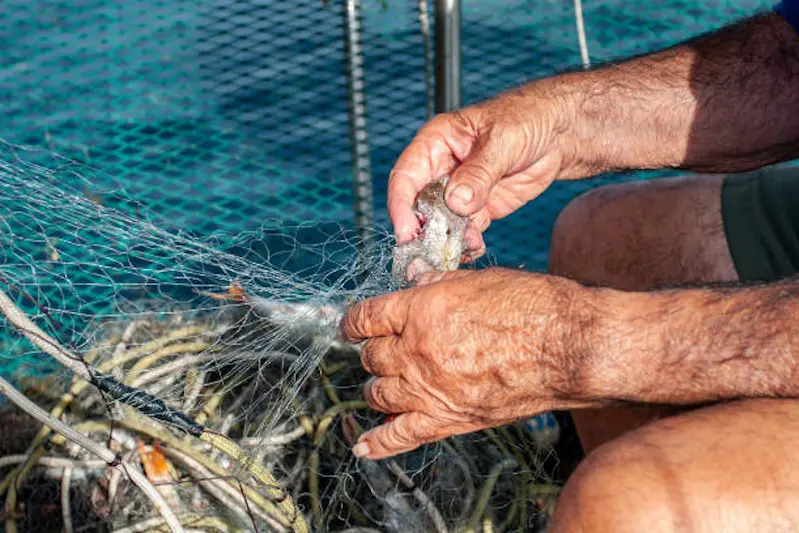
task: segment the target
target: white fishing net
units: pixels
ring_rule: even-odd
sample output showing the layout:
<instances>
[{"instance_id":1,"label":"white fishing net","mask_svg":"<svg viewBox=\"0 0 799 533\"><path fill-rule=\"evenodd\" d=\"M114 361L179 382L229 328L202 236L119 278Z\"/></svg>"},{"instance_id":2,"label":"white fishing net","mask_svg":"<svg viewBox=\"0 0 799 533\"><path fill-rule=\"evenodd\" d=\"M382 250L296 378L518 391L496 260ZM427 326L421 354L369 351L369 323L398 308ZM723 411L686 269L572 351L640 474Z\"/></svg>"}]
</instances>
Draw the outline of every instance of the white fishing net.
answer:
<instances>
[{"instance_id":1,"label":"white fishing net","mask_svg":"<svg viewBox=\"0 0 799 533\"><path fill-rule=\"evenodd\" d=\"M389 269L393 239L376 230L367 246L336 224L286 227L276 220L254 233L201 237L171 230L168 223L129 200L111 178L50 154L0 144L0 286L42 330L63 346L92 375L92 384L64 369L6 321L1 328L0 368L30 399L73 428L113 451L124 468L109 464L54 433L40 430L34 421L10 405L3 405L0 436L0 494L5 501L3 520L5 531L167 531L164 517L129 479L124 469L141 469L187 531L534 531L544 526L558 490L547 475L555 463L550 447L540 446L523 424L451 439L383 462L356 460L349 451L359 433L383 420L363 403L362 386L369 376L360 367L358 349L338 339L338 322L349 303L393 289Z\"/></svg>"}]
</instances>

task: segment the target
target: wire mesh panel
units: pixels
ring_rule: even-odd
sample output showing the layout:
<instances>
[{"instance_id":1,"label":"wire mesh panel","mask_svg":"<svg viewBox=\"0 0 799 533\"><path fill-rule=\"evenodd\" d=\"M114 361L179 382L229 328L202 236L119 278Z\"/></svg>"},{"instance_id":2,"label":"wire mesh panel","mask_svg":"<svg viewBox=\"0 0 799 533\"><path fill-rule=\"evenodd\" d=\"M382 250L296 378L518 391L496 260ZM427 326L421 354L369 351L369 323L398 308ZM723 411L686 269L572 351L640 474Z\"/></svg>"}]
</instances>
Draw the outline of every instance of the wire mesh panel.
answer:
<instances>
[{"instance_id":1,"label":"wire mesh panel","mask_svg":"<svg viewBox=\"0 0 799 533\"><path fill-rule=\"evenodd\" d=\"M355 216L353 186L353 139L369 149L377 224L388 230L385 202L387 176L397 156L426 118L430 101L431 40L416 0L362 0L358 5L364 34L354 37L342 0L9 0L0 5L0 136L12 144L0 143L0 283L50 336L73 352L72 364L96 357L104 384L118 378L116 404L93 388L63 396L70 381L62 374L43 379L47 358L8 326L0 330L0 374L25 375L26 392L44 404L76 403L60 417L87 432L98 430L97 442L123 450L125 462L138 457L145 470L166 456L191 476L168 475L161 489L195 520L224 517L246 528L276 520L285 530L341 530L357 524L379 524L389 531L426 530L445 521L456 526L534 530L545 525L558 490L551 476L557 462L532 424L518 424L405 454L385 472L378 463L355 461L350 451L360 432L381 422L362 403L364 375L356 348L340 341L338 325L345 303L388 290L387 254L371 265L350 261L360 242L349 237ZM97 527L162 527L141 495L105 470L115 466L53 439L38 441L28 418L4 411L0 436L1 472L0 495L5 498L4 525L16 521L22 531L54 531L71 520ZM580 65L571 0L463 0L463 94L466 105L526 81ZM613 0L584 4L589 49L599 62L665 46L767 7L761 1L626 3ZM604 182L651 177L644 173L553 185L542 197L490 230L487 241L497 263L543 270L555 215L573 195ZM204 444L189 445L160 426L131 424L162 405L206 428ZM92 459L94 472L71 486L65 467ZM22 453L57 452L26 477ZM269 501L244 491L258 476ZM210 450L227 432L239 447ZM365 100L366 115L353 118L350 102ZM353 66L356 43L363 51L363 73ZM224 494L194 490L206 481ZM234 516L213 507L228 500ZM264 474L263 469L276 473L282 486ZM143 410L129 411L131 396ZM352 99L362 80L366 93ZM357 172L366 173L370 162L360 162ZM198 469L191 458L209 459Z\"/></svg>"},{"instance_id":2,"label":"wire mesh panel","mask_svg":"<svg viewBox=\"0 0 799 533\"><path fill-rule=\"evenodd\" d=\"M349 147L339 8L316 2L264 1L260 2L96 1L76 2L4 2L2 9L2 43L6 75L1 88L3 136L11 141L44 146L99 168L117 181L109 187L125 187L127 193L181 228L205 232L217 230L236 231L256 227L267 219L348 221L350 216Z\"/></svg>"},{"instance_id":3,"label":"wire mesh panel","mask_svg":"<svg viewBox=\"0 0 799 533\"><path fill-rule=\"evenodd\" d=\"M463 90L465 103L471 103L529 80L581 67L576 32L572 1L511 0L495 2L463 0ZM704 1L624 2L616 0L599 1L583 0L583 6L588 45L594 65L666 47L770 8L772 3L759 0ZM557 214L571 198L588 189L607 183L664 175L664 172L639 172L601 177L581 182L556 182L541 197L508 218L493 224L486 237L488 250L500 264L538 270L546 269L550 235Z\"/></svg>"},{"instance_id":4,"label":"wire mesh panel","mask_svg":"<svg viewBox=\"0 0 799 533\"><path fill-rule=\"evenodd\" d=\"M252 229L267 220L352 222L351 174L341 4L336 1L135 1L83 0L79 2L9 1L0 8L4 79L0 87L2 136L11 141L42 146L88 163L114 179L96 183L97 190L125 188L126 193L181 228L203 233ZM474 102L520 83L580 65L571 1L464 1L463 16L463 90L465 103ZM369 142L380 222L386 223L384 204L386 177L395 158L425 119L424 49L416 1L362 1ZM764 1L691 2L675 1L654 3L587 2L584 7L589 47L595 63L666 46L768 7ZM544 269L550 229L556 213L571 196L600 182L559 184L521 213L490 230L488 243L498 262Z\"/></svg>"}]
</instances>

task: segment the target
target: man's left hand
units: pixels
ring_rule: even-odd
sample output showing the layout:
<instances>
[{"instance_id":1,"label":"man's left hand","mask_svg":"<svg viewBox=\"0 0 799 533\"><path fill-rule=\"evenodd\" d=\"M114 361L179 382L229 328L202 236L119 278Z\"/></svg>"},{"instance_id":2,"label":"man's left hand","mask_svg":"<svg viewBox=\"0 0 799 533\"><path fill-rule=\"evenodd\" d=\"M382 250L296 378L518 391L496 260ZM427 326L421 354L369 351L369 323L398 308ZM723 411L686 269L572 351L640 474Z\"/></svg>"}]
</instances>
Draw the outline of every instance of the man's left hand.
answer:
<instances>
[{"instance_id":1,"label":"man's left hand","mask_svg":"<svg viewBox=\"0 0 799 533\"><path fill-rule=\"evenodd\" d=\"M423 276L417 287L364 301L354 306L342 323L344 336L354 342L365 341L361 356L363 367L376 377L365 386L365 399L373 409L392 415L386 423L362 435L353 450L356 455L376 459L392 456L450 436L506 424L523 417L550 410L594 405L572 390L583 378L586 330L574 335L575 324L582 328L586 322L573 316L574 310L584 310L591 291L566 279L505 269L430 274Z\"/></svg>"}]
</instances>

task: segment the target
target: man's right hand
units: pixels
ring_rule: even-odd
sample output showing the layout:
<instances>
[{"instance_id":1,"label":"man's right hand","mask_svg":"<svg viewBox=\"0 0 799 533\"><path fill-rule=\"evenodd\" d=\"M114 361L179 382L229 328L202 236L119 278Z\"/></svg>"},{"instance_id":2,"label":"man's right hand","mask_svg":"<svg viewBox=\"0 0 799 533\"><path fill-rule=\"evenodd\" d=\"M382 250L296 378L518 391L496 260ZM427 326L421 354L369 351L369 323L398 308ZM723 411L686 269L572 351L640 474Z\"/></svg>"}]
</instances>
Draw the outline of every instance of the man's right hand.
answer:
<instances>
[{"instance_id":1,"label":"man's right hand","mask_svg":"<svg viewBox=\"0 0 799 533\"><path fill-rule=\"evenodd\" d=\"M395 164L390 177L388 189L388 210L399 244L411 241L420 230L420 223L413 211L414 201L424 186L446 174L451 174L445 196L449 207L458 214L471 217L472 223L467 233L468 255L475 259L485 251L482 233L492 221L506 216L537 196L562 174L569 162L563 145L569 129L563 100L545 95L533 84L501 95L483 103L454 112L439 115L423 126Z\"/></svg>"}]
</instances>

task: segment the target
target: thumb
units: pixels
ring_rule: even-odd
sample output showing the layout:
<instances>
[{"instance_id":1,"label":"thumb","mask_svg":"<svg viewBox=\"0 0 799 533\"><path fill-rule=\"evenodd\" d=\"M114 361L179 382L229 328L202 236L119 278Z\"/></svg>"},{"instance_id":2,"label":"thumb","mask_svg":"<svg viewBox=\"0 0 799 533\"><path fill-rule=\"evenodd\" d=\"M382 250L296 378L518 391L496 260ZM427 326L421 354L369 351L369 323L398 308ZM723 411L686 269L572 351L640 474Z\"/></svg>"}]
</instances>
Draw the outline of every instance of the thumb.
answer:
<instances>
[{"instance_id":1,"label":"thumb","mask_svg":"<svg viewBox=\"0 0 799 533\"><path fill-rule=\"evenodd\" d=\"M489 141L476 145L471 153L452 173L445 192L445 198L448 206L456 213L461 216L471 216L484 207L494 186L498 181L504 177L510 167L500 156L500 151L496 145L497 141Z\"/></svg>"}]
</instances>

